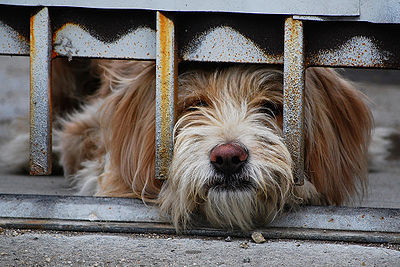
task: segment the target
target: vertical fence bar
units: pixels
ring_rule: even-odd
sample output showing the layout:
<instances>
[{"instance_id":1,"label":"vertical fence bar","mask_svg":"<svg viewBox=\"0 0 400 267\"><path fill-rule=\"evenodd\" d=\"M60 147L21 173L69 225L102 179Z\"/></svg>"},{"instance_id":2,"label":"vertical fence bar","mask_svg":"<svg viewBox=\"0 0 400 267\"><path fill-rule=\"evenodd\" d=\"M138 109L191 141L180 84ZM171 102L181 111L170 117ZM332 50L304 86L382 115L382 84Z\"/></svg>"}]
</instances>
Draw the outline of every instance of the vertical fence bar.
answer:
<instances>
[{"instance_id":1,"label":"vertical fence bar","mask_svg":"<svg viewBox=\"0 0 400 267\"><path fill-rule=\"evenodd\" d=\"M176 43L175 40L175 28L173 20L166 14L162 12L157 12L156 57L156 179L166 179L173 154L173 129L175 121L175 110L177 79Z\"/></svg>"},{"instance_id":2,"label":"vertical fence bar","mask_svg":"<svg viewBox=\"0 0 400 267\"><path fill-rule=\"evenodd\" d=\"M51 107L51 33L48 7L44 7L31 17L30 26L30 175L46 175L51 173Z\"/></svg>"},{"instance_id":3,"label":"vertical fence bar","mask_svg":"<svg viewBox=\"0 0 400 267\"><path fill-rule=\"evenodd\" d=\"M302 21L297 20L293 20L293 18L286 18L285 23L284 52L284 106L283 110L284 118L284 125L283 123L285 141L294 162L294 177L296 185L302 185L304 181L304 101L303 103L304 95L305 78L304 55L303 30Z\"/></svg>"}]
</instances>

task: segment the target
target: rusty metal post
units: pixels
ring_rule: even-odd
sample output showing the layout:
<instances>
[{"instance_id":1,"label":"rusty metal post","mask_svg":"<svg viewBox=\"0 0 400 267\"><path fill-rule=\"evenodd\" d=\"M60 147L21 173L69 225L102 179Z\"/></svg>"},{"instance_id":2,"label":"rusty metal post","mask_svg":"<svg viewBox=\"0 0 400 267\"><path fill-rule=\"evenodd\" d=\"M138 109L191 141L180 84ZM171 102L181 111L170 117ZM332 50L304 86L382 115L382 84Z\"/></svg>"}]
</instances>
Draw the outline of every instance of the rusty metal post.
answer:
<instances>
[{"instance_id":1,"label":"rusty metal post","mask_svg":"<svg viewBox=\"0 0 400 267\"><path fill-rule=\"evenodd\" d=\"M284 106L283 110L284 118L283 131L284 129L284 138L287 146L292 156L294 164L294 177L296 185L303 185L304 181L304 101L303 103L304 95L305 78L304 55L303 30L302 21L296 20L290 17L285 20L284 55Z\"/></svg>"},{"instance_id":2,"label":"rusty metal post","mask_svg":"<svg viewBox=\"0 0 400 267\"><path fill-rule=\"evenodd\" d=\"M30 26L30 175L47 175L51 173L51 148L52 144L51 137L51 44L52 46L49 13L48 8L44 7L31 17Z\"/></svg>"},{"instance_id":3,"label":"rusty metal post","mask_svg":"<svg viewBox=\"0 0 400 267\"><path fill-rule=\"evenodd\" d=\"M175 120L175 109L177 81L177 70L176 51L175 32L174 21L166 14L162 12L157 12L157 16L156 53L156 179L166 179L173 154L173 131Z\"/></svg>"}]
</instances>

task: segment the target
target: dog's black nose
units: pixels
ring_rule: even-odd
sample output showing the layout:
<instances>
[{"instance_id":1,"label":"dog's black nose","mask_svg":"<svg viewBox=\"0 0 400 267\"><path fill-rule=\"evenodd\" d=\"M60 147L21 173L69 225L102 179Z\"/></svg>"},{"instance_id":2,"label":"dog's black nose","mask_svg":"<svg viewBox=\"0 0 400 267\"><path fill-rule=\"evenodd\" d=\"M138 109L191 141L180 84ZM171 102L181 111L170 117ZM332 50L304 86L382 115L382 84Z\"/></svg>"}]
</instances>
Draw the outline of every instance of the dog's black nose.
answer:
<instances>
[{"instance_id":1,"label":"dog's black nose","mask_svg":"<svg viewBox=\"0 0 400 267\"><path fill-rule=\"evenodd\" d=\"M224 144L214 147L211 151L210 155L210 159L211 163L214 167L216 169L227 175L233 174L239 171L240 167L245 163L248 157L248 152L243 148L239 145L231 143L227 143L229 144Z\"/></svg>"}]
</instances>

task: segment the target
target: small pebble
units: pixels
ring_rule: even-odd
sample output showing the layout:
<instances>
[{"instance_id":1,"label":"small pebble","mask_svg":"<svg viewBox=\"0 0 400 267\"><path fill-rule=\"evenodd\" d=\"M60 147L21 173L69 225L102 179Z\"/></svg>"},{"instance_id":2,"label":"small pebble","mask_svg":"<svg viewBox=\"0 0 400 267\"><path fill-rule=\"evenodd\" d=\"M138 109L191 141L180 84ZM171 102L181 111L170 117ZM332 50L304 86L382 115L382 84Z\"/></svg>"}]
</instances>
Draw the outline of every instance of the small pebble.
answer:
<instances>
[{"instance_id":1,"label":"small pebble","mask_svg":"<svg viewBox=\"0 0 400 267\"><path fill-rule=\"evenodd\" d=\"M225 242L231 242L232 240L233 239L229 236L225 238Z\"/></svg>"},{"instance_id":2,"label":"small pebble","mask_svg":"<svg viewBox=\"0 0 400 267\"><path fill-rule=\"evenodd\" d=\"M48 256L47 258L46 256L45 261L49 263L51 260Z\"/></svg>"},{"instance_id":3,"label":"small pebble","mask_svg":"<svg viewBox=\"0 0 400 267\"><path fill-rule=\"evenodd\" d=\"M258 244L266 242L265 238L263 236L260 232L253 232L251 236L254 242Z\"/></svg>"},{"instance_id":4,"label":"small pebble","mask_svg":"<svg viewBox=\"0 0 400 267\"><path fill-rule=\"evenodd\" d=\"M247 248L249 247L247 242L244 242L240 244L240 248L248 249Z\"/></svg>"},{"instance_id":5,"label":"small pebble","mask_svg":"<svg viewBox=\"0 0 400 267\"><path fill-rule=\"evenodd\" d=\"M299 247L300 245L300 243L296 243L296 246Z\"/></svg>"},{"instance_id":6,"label":"small pebble","mask_svg":"<svg viewBox=\"0 0 400 267\"><path fill-rule=\"evenodd\" d=\"M250 263L250 258L244 258L243 261L243 263Z\"/></svg>"}]
</instances>

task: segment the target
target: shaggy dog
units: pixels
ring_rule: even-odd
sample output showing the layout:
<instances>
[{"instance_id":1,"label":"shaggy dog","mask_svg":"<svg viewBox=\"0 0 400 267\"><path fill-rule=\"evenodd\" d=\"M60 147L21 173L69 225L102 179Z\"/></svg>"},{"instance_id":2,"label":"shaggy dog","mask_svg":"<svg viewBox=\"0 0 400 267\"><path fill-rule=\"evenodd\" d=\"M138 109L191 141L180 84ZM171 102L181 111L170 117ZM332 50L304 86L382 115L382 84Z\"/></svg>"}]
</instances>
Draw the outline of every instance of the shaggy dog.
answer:
<instances>
[{"instance_id":1,"label":"shaggy dog","mask_svg":"<svg viewBox=\"0 0 400 267\"><path fill-rule=\"evenodd\" d=\"M305 104L305 184L299 187L294 184L292 159L283 140L283 74L281 70L259 65L235 65L213 69L185 71L178 76L178 89L177 120L174 131L174 152L168 179L164 181L155 180L155 62L123 61L92 61L91 68L98 76L100 83L97 92L84 100L78 111L65 116L64 110L59 111L63 118L59 123L55 138L64 172L82 195L130 197L156 202L162 213L168 216L178 230L194 223L200 218L204 218L214 226L247 230L271 221L281 212L301 204L339 205L351 196L364 190L367 172L367 150L372 124L372 118L364 96L331 69L309 68L306 73ZM56 106L65 102L61 92L81 91L81 82L63 60L55 65L55 82L53 86L58 98L54 100Z\"/></svg>"}]
</instances>

